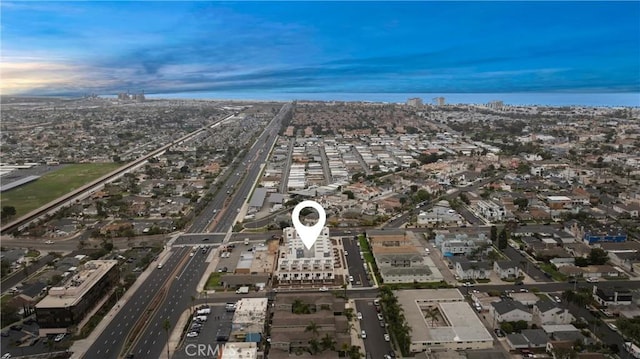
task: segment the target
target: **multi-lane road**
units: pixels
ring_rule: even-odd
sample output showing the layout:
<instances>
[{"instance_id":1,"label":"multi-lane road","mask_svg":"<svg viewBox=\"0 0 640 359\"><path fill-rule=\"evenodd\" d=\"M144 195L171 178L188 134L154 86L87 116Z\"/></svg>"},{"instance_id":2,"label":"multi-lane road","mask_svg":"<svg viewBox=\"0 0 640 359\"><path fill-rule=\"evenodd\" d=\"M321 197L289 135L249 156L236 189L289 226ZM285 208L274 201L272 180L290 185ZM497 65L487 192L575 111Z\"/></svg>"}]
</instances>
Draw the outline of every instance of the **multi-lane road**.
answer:
<instances>
[{"instance_id":1,"label":"multi-lane road","mask_svg":"<svg viewBox=\"0 0 640 359\"><path fill-rule=\"evenodd\" d=\"M143 313L148 310L151 301L162 288L166 286L172 274L178 269L178 265L187 257L191 248L175 248L170 251L168 256L163 259L163 269L155 269L136 291L130 300L119 302L120 308L113 318L106 318L103 320L112 320L109 324L98 338L84 355L85 358L118 358L120 352L123 348L124 342L133 326L141 318Z\"/></svg>"},{"instance_id":2,"label":"multi-lane road","mask_svg":"<svg viewBox=\"0 0 640 359\"><path fill-rule=\"evenodd\" d=\"M183 261L172 266L168 263L161 269L156 269L142 287L133 294L131 302L141 302L145 300L155 305L140 332L130 333L131 326L117 330L111 327L125 320L133 319L121 317L120 312L85 355L84 358L117 358L123 348L124 342L128 342L132 336L136 339L126 352L146 358L157 358L161 356L164 342L158 341L165 336L163 326L166 319L173 326L177 322L179 317L192 303L192 296L197 296L196 288L200 279L206 272L207 264L204 253L197 252L185 265ZM242 169L231 173L226 179L221 188L207 206L194 221L188 232L194 234L204 232L208 226L216 233L229 233L240 210L253 188L254 182L258 177L269 152L276 140L282 119L291 108L291 104L286 104L264 130L260 136L244 156ZM221 244L225 239L220 235L211 236L204 234L192 237L203 245L212 246ZM177 272L175 280L164 280L164 287L154 286L148 289L147 282L151 280L155 283L162 280L164 273ZM184 256L192 249L184 249L176 250ZM229 192L233 192L230 197L227 193L227 187Z\"/></svg>"},{"instance_id":3,"label":"multi-lane road","mask_svg":"<svg viewBox=\"0 0 640 359\"><path fill-rule=\"evenodd\" d=\"M200 278L205 274L207 266L206 257L211 251L206 254L199 251L192 257L188 256L191 246L173 250L172 258L188 258L188 261L170 261L163 264L163 269L155 269L139 289L133 294L131 298L85 354L83 358L118 358L127 343L133 340L132 348L127 348L126 353L130 353L137 357L156 358L160 357L166 340L163 324L167 319L172 326L177 322L179 317L192 303L191 297L197 295L196 290ZM269 151L276 139L282 118L292 107L288 103L267 126L258 139L246 153L243 161L244 169L230 174L222 185L223 190L219 191L194 221L188 232L195 234L204 232L207 227L213 227L213 232L222 233L229 232L239 211L252 190L254 182L261 170L261 164L265 161ZM196 236L202 245L211 246L219 245L224 238L220 236L213 237L204 233L204 237ZM225 188L235 188L235 193L229 198ZM140 316L143 311L147 312L143 324L139 323ZM130 333L134 325L138 328ZM176 278L168 278L169 274ZM152 308L147 308L151 302Z\"/></svg>"}]
</instances>

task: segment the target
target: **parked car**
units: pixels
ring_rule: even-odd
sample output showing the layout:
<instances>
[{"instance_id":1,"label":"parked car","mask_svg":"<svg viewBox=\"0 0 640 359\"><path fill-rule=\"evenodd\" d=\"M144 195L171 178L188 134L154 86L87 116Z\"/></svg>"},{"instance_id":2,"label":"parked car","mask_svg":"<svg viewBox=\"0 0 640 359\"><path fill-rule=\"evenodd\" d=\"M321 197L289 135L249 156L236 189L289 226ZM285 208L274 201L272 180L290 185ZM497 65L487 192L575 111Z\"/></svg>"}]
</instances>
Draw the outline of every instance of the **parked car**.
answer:
<instances>
[{"instance_id":1,"label":"parked car","mask_svg":"<svg viewBox=\"0 0 640 359\"><path fill-rule=\"evenodd\" d=\"M357 318L358 320L362 320L363 317L361 312L357 312Z\"/></svg>"},{"instance_id":2,"label":"parked car","mask_svg":"<svg viewBox=\"0 0 640 359\"><path fill-rule=\"evenodd\" d=\"M384 340L388 342L390 341L390 335L387 333L385 333L384 336Z\"/></svg>"},{"instance_id":3,"label":"parked car","mask_svg":"<svg viewBox=\"0 0 640 359\"><path fill-rule=\"evenodd\" d=\"M378 312L377 317L379 321L383 321L384 319L382 314L380 312L379 314Z\"/></svg>"},{"instance_id":4,"label":"parked car","mask_svg":"<svg viewBox=\"0 0 640 359\"><path fill-rule=\"evenodd\" d=\"M362 329L361 333L361 337L362 339L366 339L367 337L367 335L364 329L363 331Z\"/></svg>"}]
</instances>

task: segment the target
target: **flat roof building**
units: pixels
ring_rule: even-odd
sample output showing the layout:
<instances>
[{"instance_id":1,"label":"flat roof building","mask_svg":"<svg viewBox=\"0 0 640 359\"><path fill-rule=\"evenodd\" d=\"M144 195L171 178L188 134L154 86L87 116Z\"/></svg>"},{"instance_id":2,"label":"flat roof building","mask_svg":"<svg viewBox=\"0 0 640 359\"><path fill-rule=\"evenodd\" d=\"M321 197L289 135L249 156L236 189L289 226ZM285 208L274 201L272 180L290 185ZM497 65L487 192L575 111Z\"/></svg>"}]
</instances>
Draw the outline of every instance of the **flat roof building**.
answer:
<instances>
[{"instance_id":1,"label":"flat roof building","mask_svg":"<svg viewBox=\"0 0 640 359\"><path fill-rule=\"evenodd\" d=\"M333 247L329 235L329 227L324 227L313 245L308 250L300 238L295 228L289 227L283 230L284 245L280 249L275 275L279 283L294 283L333 282L334 278L334 268Z\"/></svg>"},{"instance_id":2,"label":"flat roof building","mask_svg":"<svg viewBox=\"0 0 640 359\"><path fill-rule=\"evenodd\" d=\"M428 350L452 350L489 349L493 347L493 339L470 305L464 300L464 296L456 289L444 289L426 290L404 290L394 292L411 328L411 337L410 352L422 352ZM426 312L432 310L437 310L436 318L431 318Z\"/></svg>"},{"instance_id":3,"label":"flat roof building","mask_svg":"<svg viewBox=\"0 0 640 359\"><path fill-rule=\"evenodd\" d=\"M224 345L220 359L258 359L258 352L257 343L253 342L231 342Z\"/></svg>"},{"instance_id":4,"label":"flat roof building","mask_svg":"<svg viewBox=\"0 0 640 359\"><path fill-rule=\"evenodd\" d=\"M48 295L35 305L37 321L40 328L41 334L60 333L66 332L69 327L78 325L84 317L109 291L117 282L119 278L116 260L91 260L82 265L77 273L70 276L63 286L50 288Z\"/></svg>"},{"instance_id":5,"label":"flat roof building","mask_svg":"<svg viewBox=\"0 0 640 359\"><path fill-rule=\"evenodd\" d=\"M260 335L264 334L265 323L267 315L268 298L243 298L237 302L232 321L232 331L231 335L235 340L244 341L248 334L256 333Z\"/></svg>"}]
</instances>

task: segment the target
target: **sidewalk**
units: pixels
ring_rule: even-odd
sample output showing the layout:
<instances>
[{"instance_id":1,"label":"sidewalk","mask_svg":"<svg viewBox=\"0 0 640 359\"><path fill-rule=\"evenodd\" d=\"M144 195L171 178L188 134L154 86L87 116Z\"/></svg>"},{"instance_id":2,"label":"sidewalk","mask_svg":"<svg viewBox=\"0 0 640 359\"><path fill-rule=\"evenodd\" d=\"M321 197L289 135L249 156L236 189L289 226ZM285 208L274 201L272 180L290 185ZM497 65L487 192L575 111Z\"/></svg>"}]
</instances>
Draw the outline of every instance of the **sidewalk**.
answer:
<instances>
[{"instance_id":1,"label":"sidewalk","mask_svg":"<svg viewBox=\"0 0 640 359\"><path fill-rule=\"evenodd\" d=\"M357 312L357 308L353 299L349 299L346 305L346 308L353 308L354 319L353 320L353 327L350 331L351 340L352 344L358 346L362 348L362 352L366 353L364 342L360 335L361 331L360 322L355 316Z\"/></svg>"},{"instance_id":2,"label":"sidewalk","mask_svg":"<svg viewBox=\"0 0 640 359\"><path fill-rule=\"evenodd\" d=\"M155 262L152 262L147 268L138 278L134 283L123 295L117 303L99 323L87 338L81 340L75 341L69 350L73 353L70 359L78 359L82 358L84 354L103 332L124 305L135 293L142 284L149 276L156 267ZM171 249L171 244L176 238L172 238L167 244L162 252L158 255L158 262L163 262L168 255Z\"/></svg>"}]
</instances>

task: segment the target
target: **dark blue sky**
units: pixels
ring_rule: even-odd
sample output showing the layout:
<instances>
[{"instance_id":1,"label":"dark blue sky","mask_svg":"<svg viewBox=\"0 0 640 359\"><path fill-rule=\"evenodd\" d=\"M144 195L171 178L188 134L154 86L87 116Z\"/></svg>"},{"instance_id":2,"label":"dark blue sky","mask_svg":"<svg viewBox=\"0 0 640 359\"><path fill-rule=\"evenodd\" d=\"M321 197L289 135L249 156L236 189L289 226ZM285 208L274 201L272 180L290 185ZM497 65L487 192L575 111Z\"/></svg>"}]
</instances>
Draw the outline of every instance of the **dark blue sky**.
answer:
<instances>
[{"instance_id":1,"label":"dark blue sky","mask_svg":"<svg viewBox=\"0 0 640 359\"><path fill-rule=\"evenodd\" d=\"M640 92L640 2L537 2L165 2L20 2L2 1L2 93L75 94L91 92L110 94L127 90L151 93L176 93L206 91L227 92L269 91L282 92L497 93L528 92Z\"/></svg>"}]
</instances>

